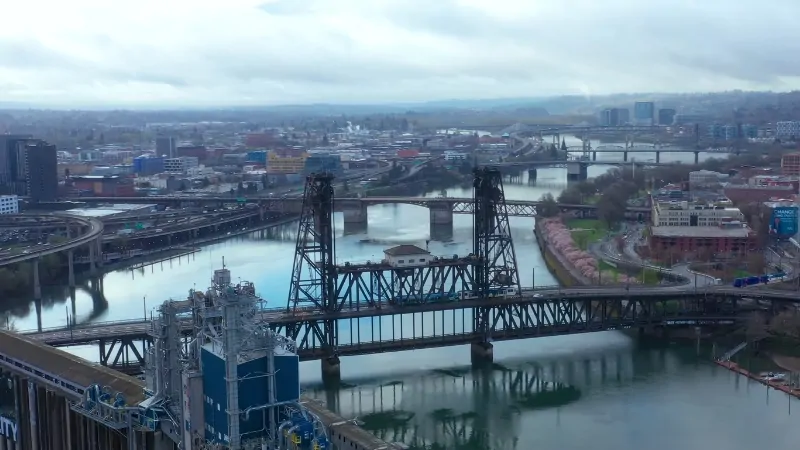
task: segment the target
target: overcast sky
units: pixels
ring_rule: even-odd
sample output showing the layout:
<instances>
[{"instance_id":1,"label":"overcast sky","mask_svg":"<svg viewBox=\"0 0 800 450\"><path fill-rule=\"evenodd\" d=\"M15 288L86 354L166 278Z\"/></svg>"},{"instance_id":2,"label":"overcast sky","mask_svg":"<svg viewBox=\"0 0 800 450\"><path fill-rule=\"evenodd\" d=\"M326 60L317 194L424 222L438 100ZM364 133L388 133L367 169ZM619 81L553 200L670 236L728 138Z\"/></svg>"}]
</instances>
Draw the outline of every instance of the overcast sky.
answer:
<instances>
[{"instance_id":1,"label":"overcast sky","mask_svg":"<svg viewBox=\"0 0 800 450\"><path fill-rule=\"evenodd\" d=\"M329 102L364 103L577 94L755 89L791 90L800 88L800 0L209 0L10 0L3 3L3 24L0 28L0 102L29 102L52 105L105 105L214 106Z\"/></svg>"}]
</instances>

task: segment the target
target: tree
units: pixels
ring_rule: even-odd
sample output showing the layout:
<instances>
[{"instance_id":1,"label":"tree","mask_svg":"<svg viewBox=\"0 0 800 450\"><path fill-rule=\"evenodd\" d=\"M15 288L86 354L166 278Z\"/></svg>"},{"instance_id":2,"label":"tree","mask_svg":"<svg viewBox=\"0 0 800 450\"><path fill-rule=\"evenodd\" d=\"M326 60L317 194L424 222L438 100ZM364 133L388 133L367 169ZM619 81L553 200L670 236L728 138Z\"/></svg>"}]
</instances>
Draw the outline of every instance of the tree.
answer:
<instances>
[{"instance_id":1,"label":"tree","mask_svg":"<svg viewBox=\"0 0 800 450\"><path fill-rule=\"evenodd\" d=\"M565 204L581 204L583 199L580 193L575 190L571 189L567 189L560 194L558 198L558 203Z\"/></svg>"},{"instance_id":2,"label":"tree","mask_svg":"<svg viewBox=\"0 0 800 450\"><path fill-rule=\"evenodd\" d=\"M537 207L537 216L548 218L557 216L561 212L555 199L551 193L545 193L540 199L540 203Z\"/></svg>"},{"instance_id":3,"label":"tree","mask_svg":"<svg viewBox=\"0 0 800 450\"><path fill-rule=\"evenodd\" d=\"M597 203L597 210L598 218L604 221L610 229L618 223L624 220L626 211L627 202L627 198L622 190L612 188L604 191Z\"/></svg>"}]
</instances>

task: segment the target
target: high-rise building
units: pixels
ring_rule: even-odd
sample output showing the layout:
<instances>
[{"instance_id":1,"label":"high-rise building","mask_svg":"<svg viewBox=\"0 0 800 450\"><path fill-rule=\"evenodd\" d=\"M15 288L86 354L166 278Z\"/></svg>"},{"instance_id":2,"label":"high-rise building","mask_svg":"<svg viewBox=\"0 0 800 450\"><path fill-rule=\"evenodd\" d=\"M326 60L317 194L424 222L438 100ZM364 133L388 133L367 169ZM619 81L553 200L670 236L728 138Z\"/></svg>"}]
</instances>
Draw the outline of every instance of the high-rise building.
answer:
<instances>
[{"instance_id":1,"label":"high-rise building","mask_svg":"<svg viewBox=\"0 0 800 450\"><path fill-rule=\"evenodd\" d=\"M628 110L619 108L609 108L601 111L600 116L600 126L620 126L625 125L628 121Z\"/></svg>"},{"instance_id":2,"label":"high-rise building","mask_svg":"<svg viewBox=\"0 0 800 450\"><path fill-rule=\"evenodd\" d=\"M158 136L156 139L156 156L163 156L167 158L177 158L177 141L175 137L169 136Z\"/></svg>"},{"instance_id":3,"label":"high-rise building","mask_svg":"<svg viewBox=\"0 0 800 450\"><path fill-rule=\"evenodd\" d=\"M671 108L661 108L658 112L658 124L663 126L672 125L676 114L676 110Z\"/></svg>"},{"instance_id":4,"label":"high-rise building","mask_svg":"<svg viewBox=\"0 0 800 450\"><path fill-rule=\"evenodd\" d=\"M24 154L25 168L25 178L27 182L27 194L32 202L47 202L57 200L58 192L57 153L56 146L42 141L34 140L36 141L29 141L26 145L22 146L20 156Z\"/></svg>"},{"instance_id":5,"label":"high-rise building","mask_svg":"<svg viewBox=\"0 0 800 450\"><path fill-rule=\"evenodd\" d=\"M24 158L20 164L19 153L19 148L32 138L30 135L0 135L0 193L26 195L26 180L24 174Z\"/></svg>"},{"instance_id":6,"label":"high-rise building","mask_svg":"<svg viewBox=\"0 0 800 450\"><path fill-rule=\"evenodd\" d=\"M654 125L655 120L655 110L653 102L636 102L634 105L634 125L641 126L650 126Z\"/></svg>"},{"instance_id":7,"label":"high-rise building","mask_svg":"<svg viewBox=\"0 0 800 450\"><path fill-rule=\"evenodd\" d=\"M775 132L775 137L782 139L795 139L800 138L800 121L781 121L776 123Z\"/></svg>"},{"instance_id":8,"label":"high-rise building","mask_svg":"<svg viewBox=\"0 0 800 450\"><path fill-rule=\"evenodd\" d=\"M621 126L628 125L630 122L630 110L626 108L620 108L618 109L619 119L619 125Z\"/></svg>"},{"instance_id":9,"label":"high-rise building","mask_svg":"<svg viewBox=\"0 0 800 450\"><path fill-rule=\"evenodd\" d=\"M0 195L0 215L15 214L19 212L19 200L18 196L14 195Z\"/></svg>"}]
</instances>

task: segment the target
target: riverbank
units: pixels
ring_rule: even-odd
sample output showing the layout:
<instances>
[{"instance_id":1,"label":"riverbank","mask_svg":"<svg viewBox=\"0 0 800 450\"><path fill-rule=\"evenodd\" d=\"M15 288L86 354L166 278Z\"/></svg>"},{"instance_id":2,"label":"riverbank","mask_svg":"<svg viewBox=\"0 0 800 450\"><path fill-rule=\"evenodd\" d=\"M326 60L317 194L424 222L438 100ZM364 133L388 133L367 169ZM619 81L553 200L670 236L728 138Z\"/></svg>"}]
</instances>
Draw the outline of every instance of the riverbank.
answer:
<instances>
[{"instance_id":1,"label":"riverbank","mask_svg":"<svg viewBox=\"0 0 800 450\"><path fill-rule=\"evenodd\" d=\"M758 382L770 388L783 392L796 398L800 398L800 388L794 387L788 384L786 380L782 379L771 378L762 374L755 374L741 367L736 363L729 361L724 361L718 360L714 362L720 366Z\"/></svg>"},{"instance_id":2,"label":"riverbank","mask_svg":"<svg viewBox=\"0 0 800 450\"><path fill-rule=\"evenodd\" d=\"M570 287L580 285L590 285L589 281L578 274L576 270L574 273L568 269L568 265L562 261L560 255L550 245L544 238L544 234L541 229L541 221L537 220L533 230L535 238L542 253L545 264L551 274L555 277L559 284L565 287Z\"/></svg>"}]
</instances>

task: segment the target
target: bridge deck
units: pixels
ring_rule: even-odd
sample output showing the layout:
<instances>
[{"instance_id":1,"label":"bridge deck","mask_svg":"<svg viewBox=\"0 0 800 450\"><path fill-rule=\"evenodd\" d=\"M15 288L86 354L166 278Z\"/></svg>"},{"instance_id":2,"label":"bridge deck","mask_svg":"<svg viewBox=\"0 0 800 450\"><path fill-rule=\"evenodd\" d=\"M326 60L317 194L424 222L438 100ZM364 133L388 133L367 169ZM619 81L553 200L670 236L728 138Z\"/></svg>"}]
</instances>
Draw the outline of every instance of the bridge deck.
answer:
<instances>
[{"instance_id":1,"label":"bridge deck","mask_svg":"<svg viewBox=\"0 0 800 450\"><path fill-rule=\"evenodd\" d=\"M21 335L5 331L0 331L0 352L11 358L25 362L42 370L53 376L70 381L81 388L85 388L93 384L109 387L112 392L121 392L129 404L137 404L145 399L142 384L138 379L88 361L59 349L54 348Z\"/></svg>"}]
</instances>

